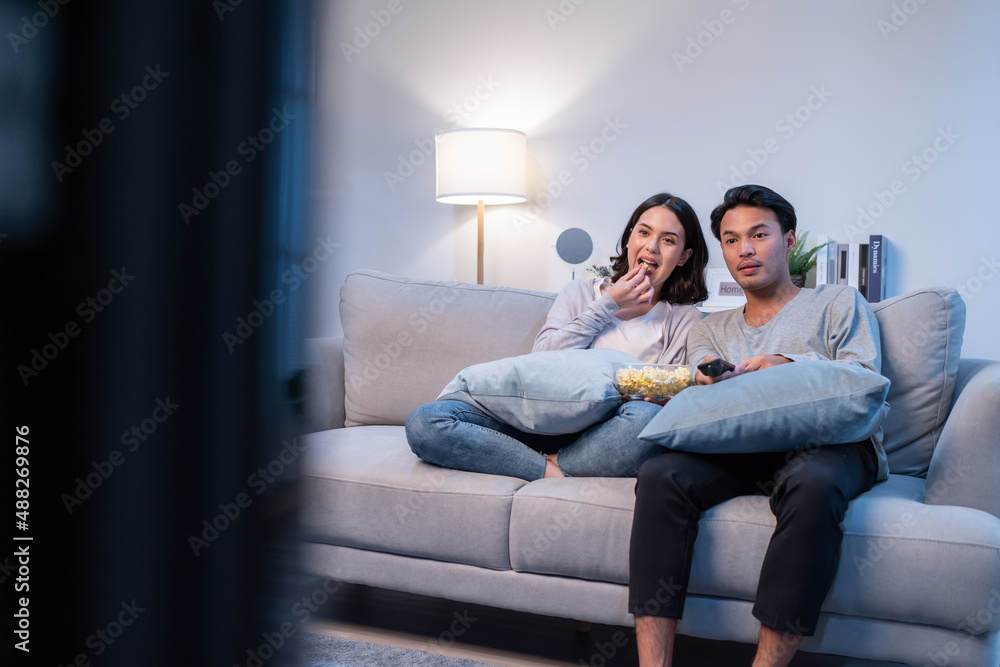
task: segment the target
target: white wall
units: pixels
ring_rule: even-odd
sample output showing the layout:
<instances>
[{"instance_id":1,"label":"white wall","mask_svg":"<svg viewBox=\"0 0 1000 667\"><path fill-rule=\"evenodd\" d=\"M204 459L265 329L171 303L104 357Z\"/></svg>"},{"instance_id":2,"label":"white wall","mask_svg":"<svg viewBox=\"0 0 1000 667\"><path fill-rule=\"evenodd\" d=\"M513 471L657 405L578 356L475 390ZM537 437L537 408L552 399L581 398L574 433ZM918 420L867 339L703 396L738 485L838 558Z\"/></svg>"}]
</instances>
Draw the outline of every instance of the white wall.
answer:
<instances>
[{"instance_id":1,"label":"white wall","mask_svg":"<svg viewBox=\"0 0 1000 667\"><path fill-rule=\"evenodd\" d=\"M432 140L435 130L461 126L511 127L528 133L530 193L527 204L487 208L485 282L556 292L574 270L555 255L554 240L568 227L582 227L596 239L591 263L606 263L629 213L648 195L666 190L688 199L699 213L712 249L711 267L725 266L708 229L708 214L735 177L769 185L797 207L800 229L848 241L879 232L890 238L888 290L893 295L924 286L961 287L969 308L964 355L1000 358L1000 228L994 196L1000 182L1000 4L992 0L848 0L837 2L730 0L649 2L597 0L438 0L356 0L323 4L318 27L317 118L313 183L314 232L340 243L339 256L311 280L313 310L309 336L339 335L338 291L347 273L360 267L426 279L475 281L475 209L435 203ZM870 228L856 229L859 206L879 215ZM561 176L566 184L551 196L538 196ZM926 152L931 163L920 169L912 159Z\"/></svg>"}]
</instances>

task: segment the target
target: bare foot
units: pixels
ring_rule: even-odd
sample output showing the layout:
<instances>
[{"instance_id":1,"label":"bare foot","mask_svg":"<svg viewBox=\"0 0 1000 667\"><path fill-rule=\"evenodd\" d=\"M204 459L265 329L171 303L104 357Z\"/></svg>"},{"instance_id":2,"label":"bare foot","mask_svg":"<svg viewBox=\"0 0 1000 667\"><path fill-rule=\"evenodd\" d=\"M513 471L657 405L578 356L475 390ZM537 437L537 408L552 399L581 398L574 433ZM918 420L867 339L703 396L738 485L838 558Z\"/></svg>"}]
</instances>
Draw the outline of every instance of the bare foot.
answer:
<instances>
[{"instance_id":1,"label":"bare foot","mask_svg":"<svg viewBox=\"0 0 1000 667\"><path fill-rule=\"evenodd\" d=\"M563 477L565 476L558 466L557 459L557 454L545 454L546 466L543 478L550 478Z\"/></svg>"}]
</instances>

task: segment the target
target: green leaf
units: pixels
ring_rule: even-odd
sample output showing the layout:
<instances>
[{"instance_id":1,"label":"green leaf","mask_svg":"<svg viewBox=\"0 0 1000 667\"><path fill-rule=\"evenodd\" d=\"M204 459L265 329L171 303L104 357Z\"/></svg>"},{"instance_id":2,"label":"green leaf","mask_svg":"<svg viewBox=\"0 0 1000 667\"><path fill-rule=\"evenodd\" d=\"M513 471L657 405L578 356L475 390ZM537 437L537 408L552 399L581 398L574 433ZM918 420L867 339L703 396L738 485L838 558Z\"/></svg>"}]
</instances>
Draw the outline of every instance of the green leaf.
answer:
<instances>
[{"instance_id":1,"label":"green leaf","mask_svg":"<svg viewBox=\"0 0 1000 667\"><path fill-rule=\"evenodd\" d=\"M815 254L822 248L833 242L831 241L814 247L807 251L803 251L809 232L807 231L797 238L788 258L790 275L805 275L816 265L817 261Z\"/></svg>"}]
</instances>

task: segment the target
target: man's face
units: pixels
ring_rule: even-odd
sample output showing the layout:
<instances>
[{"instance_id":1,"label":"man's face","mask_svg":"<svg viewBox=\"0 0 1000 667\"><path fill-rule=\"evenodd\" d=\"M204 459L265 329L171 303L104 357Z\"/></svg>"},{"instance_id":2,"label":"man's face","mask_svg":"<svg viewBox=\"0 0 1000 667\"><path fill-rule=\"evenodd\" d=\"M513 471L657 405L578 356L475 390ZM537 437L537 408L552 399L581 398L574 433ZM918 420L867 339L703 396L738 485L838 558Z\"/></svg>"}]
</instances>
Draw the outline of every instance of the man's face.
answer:
<instances>
[{"instance_id":1,"label":"man's face","mask_svg":"<svg viewBox=\"0 0 1000 667\"><path fill-rule=\"evenodd\" d=\"M738 206L726 212L721 221L720 234L723 253L728 269L738 284L746 291L753 291L768 287L783 279L789 280L787 254L794 245L795 239L794 230L784 234L774 213L768 209L744 206Z\"/></svg>"}]
</instances>

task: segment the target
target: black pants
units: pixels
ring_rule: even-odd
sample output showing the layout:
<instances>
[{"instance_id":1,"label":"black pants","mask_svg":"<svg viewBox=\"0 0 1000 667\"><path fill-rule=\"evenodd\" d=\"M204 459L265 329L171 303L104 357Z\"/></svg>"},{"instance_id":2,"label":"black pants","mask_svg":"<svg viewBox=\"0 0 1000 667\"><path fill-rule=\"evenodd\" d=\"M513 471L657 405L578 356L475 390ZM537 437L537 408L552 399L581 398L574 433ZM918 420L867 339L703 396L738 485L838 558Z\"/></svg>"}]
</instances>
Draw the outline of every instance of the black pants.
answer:
<instances>
[{"instance_id":1,"label":"black pants","mask_svg":"<svg viewBox=\"0 0 1000 667\"><path fill-rule=\"evenodd\" d=\"M632 614L681 619L691 568L692 553L701 513L726 500L740 495L769 494L769 505L778 520L763 561L753 613L763 625L782 632L813 636L823 601L831 585L839 557L843 533L840 525L850 500L872 487L878 469L872 441L866 441L790 452L736 455L704 454L670 451L647 460L638 471L630 554L629 610Z\"/></svg>"}]
</instances>

